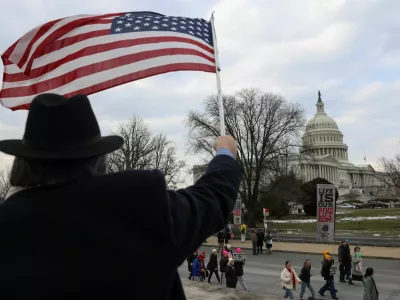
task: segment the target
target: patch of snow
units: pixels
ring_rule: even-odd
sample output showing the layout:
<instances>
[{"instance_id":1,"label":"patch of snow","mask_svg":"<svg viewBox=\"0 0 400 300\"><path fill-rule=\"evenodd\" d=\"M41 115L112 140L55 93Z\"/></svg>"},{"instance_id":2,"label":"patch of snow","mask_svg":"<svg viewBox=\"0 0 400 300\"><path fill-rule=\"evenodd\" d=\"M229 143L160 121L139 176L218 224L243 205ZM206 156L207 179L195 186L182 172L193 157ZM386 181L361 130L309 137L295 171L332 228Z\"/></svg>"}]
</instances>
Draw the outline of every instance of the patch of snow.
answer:
<instances>
[{"instance_id":1,"label":"patch of snow","mask_svg":"<svg viewBox=\"0 0 400 300\"><path fill-rule=\"evenodd\" d=\"M337 223L344 222L356 222L368 220L400 220L400 216L375 216L373 217L338 217L336 221ZM303 219L283 220L269 220L268 223L277 224L298 224L315 223L317 222L316 218L312 218L308 219Z\"/></svg>"}]
</instances>

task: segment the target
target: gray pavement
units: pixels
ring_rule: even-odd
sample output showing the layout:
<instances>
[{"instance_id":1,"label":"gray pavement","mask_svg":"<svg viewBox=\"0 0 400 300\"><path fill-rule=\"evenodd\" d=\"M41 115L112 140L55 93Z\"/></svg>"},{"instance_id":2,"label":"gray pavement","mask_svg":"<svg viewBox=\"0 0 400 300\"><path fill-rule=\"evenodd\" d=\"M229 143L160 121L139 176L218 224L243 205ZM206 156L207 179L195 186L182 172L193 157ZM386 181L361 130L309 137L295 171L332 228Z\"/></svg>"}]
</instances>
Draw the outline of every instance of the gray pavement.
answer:
<instances>
[{"instance_id":1,"label":"gray pavement","mask_svg":"<svg viewBox=\"0 0 400 300\"><path fill-rule=\"evenodd\" d=\"M283 296L283 292L280 280L280 274L284 266L285 260L291 260L296 272L299 272L305 260L310 259L313 267L312 272L314 275L311 282L316 292L324 284L324 280L320 275L320 262L323 255L313 255L289 253L274 253L271 255L262 254L264 255L253 256L250 251L244 251L247 255L246 264L244 268L244 279L249 289L254 292L273 295ZM372 267L375 269L375 279L379 292L379 300L400 300L400 261L395 260L371 259L363 259L363 268ZM353 286L338 282L338 274L335 279L336 288L338 292L337 296L342 300L353 300L362 299L363 289L362 282L356 282ZM181 277L187 278L189 274L186 261L179 269ZM199 251L206 251L208 258L212 248L208 247L202 247ZM304 297L307 299L310 295L308 289ZM330 299L330 295L327 291L324 298ZM212 282L216 284L218 283L213 275ZM298 299L299 291L297 291L295 299ZM236 289L242 289L239 283ZM334 257L335 261L338 259Z\"/></svg>"}]
</instances>

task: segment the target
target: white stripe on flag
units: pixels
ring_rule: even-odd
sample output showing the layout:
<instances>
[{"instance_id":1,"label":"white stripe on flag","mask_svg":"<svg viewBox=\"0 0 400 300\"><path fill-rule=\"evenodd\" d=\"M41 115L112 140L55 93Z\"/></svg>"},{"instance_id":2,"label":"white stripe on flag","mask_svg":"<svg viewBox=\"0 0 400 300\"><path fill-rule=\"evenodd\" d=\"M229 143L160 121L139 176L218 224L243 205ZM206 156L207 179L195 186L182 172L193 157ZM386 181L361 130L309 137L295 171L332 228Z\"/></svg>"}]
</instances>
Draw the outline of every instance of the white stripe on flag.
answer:
<instances>
[{"instance_id":1,"label":"white stripe on flag","mask_svg":"<svg viewBox=\"0 0 400 300\"><path fill-rule=\"evenodd\" d=\"M189 43L175 42L162 42L164 43L145 44L124 48L120 48L88 56L84 56L64 64L58 68L45 74L46 75L33 79L29 79L24 81L12 82L3 82L3 89L28 86L50 79L60 76L84 66L90 65L94 63L112 59L131 54L134 54L146 51L174 48L192 49L203 53L212 59L214 59L214 55L195 45ZM8 68L13 65L7 65L4 71L8 73Z\"/></svg>"},{"instance_id":2,"label":"white stripe on flag","mask_svg":"<svg viewBox=\"0 0 400 300\"><path fill-rule=\"evenodd\" d=\"M183 63L193 63L209 65L215 67L215 63L213 63L208 60L198 56L192 55L175 55L171 56L166 56L156 59L149 59L118 67L108 70L92 74L88 76L78 78L78 79L60 87L46 92L50 93L67 94L98 84L114 79L118 77L145 70L170 64ZM6 107L14 107L25 104L30 103L35 95L30 96L7 98L1 98L2 104Z\"/></svg>"}]
</instances>

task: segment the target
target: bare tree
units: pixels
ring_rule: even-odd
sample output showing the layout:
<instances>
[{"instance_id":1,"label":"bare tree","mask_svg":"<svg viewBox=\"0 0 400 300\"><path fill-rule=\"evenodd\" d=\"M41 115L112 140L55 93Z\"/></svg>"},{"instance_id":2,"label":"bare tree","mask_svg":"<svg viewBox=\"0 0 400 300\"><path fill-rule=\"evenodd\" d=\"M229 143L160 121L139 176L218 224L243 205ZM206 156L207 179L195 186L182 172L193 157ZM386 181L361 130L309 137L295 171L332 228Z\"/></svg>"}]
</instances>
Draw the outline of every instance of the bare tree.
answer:
<instances>
[{"instance_id":1,"label":"bare tree","mask_svg":"<svg viewBox=\"0 0 400 300\"><path fill-rule=\"evenodd\" d=\"M10 169L2 169L4 170L0 170L0 204L2 204L3 203L8 192L11 186L10 181Z\"/></svg>"},{"instance_id":2,"label":"bare tree","mask_svg":"<svg viewBox=\"0 0 400 300\"><path fill-rule=\"evenodd\" d=\"M180 176L180 172L185 166L185 161L177 159L176 153L176 149L172 141L168 140L165 134L160 134L153 137L149 129L142 119L134 115L130 122L121 123L117 131L112 133L120 136L124 138L124 145L119 149L109 155L107 165L108 172L117 172L127 170L159 169L164 173L167 184L170 188L176 188L178 184L182 182Z\"/></svg>"},{"instance_id":3,"label":"bare tree","mask_svg":"<svg viewBox=\"0 0 400 300\"><path fill-rule=\"evenodd\" d=\"M376 172L375 175L379 180L389 187L399 189L400 187L400 153L398 153L392 158L385 158L383 157L379 159L378 163L381 170L381 172Z\"/></svg>"},{"instance_id":4,"label":"bare tree","mask_svg":"<svg viewBox=\"0 0 400 300\"><path fill-rule=\"evenodd\" d=\"M171 188L177 188L178 184L184 182L180 176L186 166L185 161L177 159L176 149L172 141L168 140L165 134L159 134L154 137L152 143L154 147L151 160L152 164L152 168L161 170L164 174L167 185Z\"/></svg>"},{"instance_id":5,"label":"bare tree","mask_svg":"<svg viewBox=\"0 0 400 300\"><path fill-rule=\"evenodd\" d=\"M299 105L290 103L282 96L270 93L263 93L256 89L244 89L233 95L225 95L223 99L224 103L225 121L227 134L231 135L237 140L238 148L238 160L244 169L244 176L240 191L240 197L248 209L250 226L255 226L254 214L261 189L262 180L277 171L278 161L287 155L291 148L297 146L300 130L304 128L305 121L303 111ZM219 108L216 96L210 96L205 101L205 112L190 111L187 121L189 131L190 151L197 153L201 151L213 156L212 147L216 137L219 136Z\"/></svg>"}]
</instances>

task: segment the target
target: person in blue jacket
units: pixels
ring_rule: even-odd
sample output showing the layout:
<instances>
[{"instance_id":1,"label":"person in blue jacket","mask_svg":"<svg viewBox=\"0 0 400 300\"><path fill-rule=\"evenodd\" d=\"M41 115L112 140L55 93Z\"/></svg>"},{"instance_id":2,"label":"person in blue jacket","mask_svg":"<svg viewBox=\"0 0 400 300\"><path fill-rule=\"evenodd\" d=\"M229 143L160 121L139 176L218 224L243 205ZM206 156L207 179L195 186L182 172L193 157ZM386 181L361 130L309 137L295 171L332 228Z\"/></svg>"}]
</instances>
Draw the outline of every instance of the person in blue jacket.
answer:
<instances>
[{"instance_id":1,"label":"person in blue jacket","mask_svg":"<svg viewBox=\"0 0 400 300\"><path fill-rule=\"evenodd\" d=\"M205 252L202 252L194 261L192 267L192 275L195 280L204 281L205 277L205 271L206 273L204 262L205 256Z\"/></svg>"}]
</instances>

